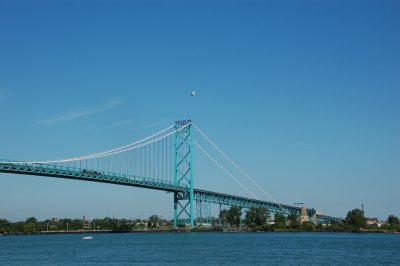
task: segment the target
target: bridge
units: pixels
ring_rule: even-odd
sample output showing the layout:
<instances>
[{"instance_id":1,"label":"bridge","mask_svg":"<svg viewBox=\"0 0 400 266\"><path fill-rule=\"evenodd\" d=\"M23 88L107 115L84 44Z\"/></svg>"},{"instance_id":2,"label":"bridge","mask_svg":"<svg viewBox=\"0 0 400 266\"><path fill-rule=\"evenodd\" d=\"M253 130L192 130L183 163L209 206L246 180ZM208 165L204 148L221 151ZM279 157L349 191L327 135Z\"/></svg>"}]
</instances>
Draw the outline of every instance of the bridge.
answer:
<instances>
[{"instance_id":1,"label":"bridge","mask_svg":"<svg viewBox=\"0 0 400 266\"><path fill-rule=\"evenodd\" d=\"M271 214L281 213L286 216L293 214L298 215L305 212L308 220L314 223L328 224L343 220L339 218L318 214L314 208L303 209L298 206L293 206L279 203L273 200L269 201L260 200L219 163L201 146L192 137L193 128L197 129L208 141L266 194L243 170L224 153L190 120L183 120L142 140L107 151L88 155L59 160L41 161L24 161L0 160L0 172L14 174L43 176L122 185L165 191L173 193L174 227L185 225L195 226L195 220L200 223L207 223L211 216L211 204L218 205L221 212L221 206L235 206L243 208L260 207L266 208ZM193 151L194 145L244 188L253 197L244 197L194 188Z\"/></svg>"}]
</instances>

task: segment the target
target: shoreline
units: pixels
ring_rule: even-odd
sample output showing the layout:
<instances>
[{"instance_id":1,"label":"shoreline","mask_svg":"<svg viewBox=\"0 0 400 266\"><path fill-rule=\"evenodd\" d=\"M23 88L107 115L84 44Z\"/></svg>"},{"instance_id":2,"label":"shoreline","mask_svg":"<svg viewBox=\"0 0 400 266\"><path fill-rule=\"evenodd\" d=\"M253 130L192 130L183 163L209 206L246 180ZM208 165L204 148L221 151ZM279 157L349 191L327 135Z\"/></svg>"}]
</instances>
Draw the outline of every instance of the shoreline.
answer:
<instances>
[{"instance_id":1,"label":"shoreline","mask_svg":"<svg viewBox=\"0 0 400 266\"><path fill-rule=\"evenodd\" d=\"M192 230L190 229L161 229L139 230L122 231L102 230L93 230L61 231L45 231L26 233L0 234L0 236L17 236L40 235L62 235L66 234L70 235L77 234L75 235L96 234L124 234L133 233L131 234L140 233L216 233L214 232L223 233L343 233L366 234L400 234L400 232L384 230L371 230L349 231L321 231L317 230L311 231L304 230L282 229L277 229L269 231L264 231L247 229L243 229L239 230L235 228L225 229L218 228L216 229L197 229Z\"/></svg>"}]
</instances>

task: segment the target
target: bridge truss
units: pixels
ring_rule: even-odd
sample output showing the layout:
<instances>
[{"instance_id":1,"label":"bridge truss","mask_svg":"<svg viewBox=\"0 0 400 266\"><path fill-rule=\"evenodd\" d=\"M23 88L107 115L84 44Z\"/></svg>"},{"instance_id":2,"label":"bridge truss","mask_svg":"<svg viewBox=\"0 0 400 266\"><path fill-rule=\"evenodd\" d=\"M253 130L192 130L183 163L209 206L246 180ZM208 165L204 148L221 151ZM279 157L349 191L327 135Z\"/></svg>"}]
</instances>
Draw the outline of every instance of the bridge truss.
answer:
<instances>
[{"instance_id":1,"label":"bridge truss","mask_svg":"<svg viewBox=\"0 0 400 266\"><path fill-rule=\"evenodd\" d=\"M211 216L211 205L216 204L220 206L237 206L242 208L259 207L265 208L271 213L281 213L286 216L292 214L300 214L300 207L226 194L204 190L194 188L192 124L191 120L177 121L174 125L147 138L128 145L100 153L61 160L34 162L22 162L6 160L0 160L0 172L15 174L43 176L122 185L172 192L174 196L174 227L186 225L195 226L195 218L200 223L208 223ZM326 224L342 221L342 219L334 217L317 214L314 209L306 209L307 215L310 221Z\"/></svg>"}]
</instances>

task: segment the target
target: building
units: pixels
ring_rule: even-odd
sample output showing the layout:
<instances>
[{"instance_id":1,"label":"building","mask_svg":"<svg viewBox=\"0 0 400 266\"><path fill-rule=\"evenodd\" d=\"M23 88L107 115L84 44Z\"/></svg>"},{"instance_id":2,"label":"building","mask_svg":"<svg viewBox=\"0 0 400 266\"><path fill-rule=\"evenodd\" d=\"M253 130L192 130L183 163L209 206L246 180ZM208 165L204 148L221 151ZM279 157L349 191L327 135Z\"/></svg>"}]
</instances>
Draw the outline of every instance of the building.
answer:
<instances>
[{"instance_id":1,"label":"building","mask_svg":"<svg viewBox=\"0 0 400 266\"><path fill-rule=\"evenodd\" d=\"M366 223L368 226L372 226L376 225L378 228L382 226L385 223L377 220L379 219L375 218L366 218Z\"/></svg>"}]
</instances>

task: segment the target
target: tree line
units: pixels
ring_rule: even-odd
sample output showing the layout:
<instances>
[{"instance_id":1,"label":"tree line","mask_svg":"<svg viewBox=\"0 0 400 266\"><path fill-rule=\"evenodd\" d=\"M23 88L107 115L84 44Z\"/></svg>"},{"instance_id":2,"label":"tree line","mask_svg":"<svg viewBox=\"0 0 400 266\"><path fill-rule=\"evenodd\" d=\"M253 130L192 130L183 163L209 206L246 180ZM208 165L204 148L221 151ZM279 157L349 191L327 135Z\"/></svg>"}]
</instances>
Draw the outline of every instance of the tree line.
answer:
<instances>
[{"instance_id":1,"label":"tree line","mask_svg":"<svg viewBox=\"0 0 400 266\"><path fill-rule=\"evenodd\" d=\"M277 231L281 230L298 231L359 231L365 229L378 229L376 225L368 225L363 211L359 209L355 209L348 212L344 222L338 222L327 225L317 224L308 221L301 223L298 215L294 214L286 216L280 213L275 213L272 220L271 214L267 209L260 207L253 207L246 209L244 214L242 208L233 206L233 207L221 211L218 217L208 217L211 223L206 225L215 229L227 227L239 227L257 231ZM83 219L62 219L38 221L35 217L28 218L24 221L12 222L5 219L0 219L0 234L27 234L38 233L48 231L66 231L89 230L122 231L130 231L144 229L163 229L168 230L172 229L173 221L164 219L157 215L152 215L147 219L143 220L139 219L134 220L120 219L116 219L107 217L102 219L92 219L90 222ZM400 232L400 223L399 218L393 215L389 215L386 223L381 226L378 230L393 231ZM200 226L204 225L198 217L195 225Z\"/></svg>"},{"instance_id":2,"label":"tree line","mask_svg":"<svg viewBox=\"0 0 400 266\"><path fill-rule=\"evenodd\" d=\"M343 222L334 222L328 225L316 224L309 221L301 223L298 214L291 214L286 216L280 213L275 213L273 219L271 219L271 215L265 208L259 207L252 207L246 210L245 213L244 219L242 219L242 209L238 207L230 207L232 208L221 211L218 219L212 218L212 225L215 226L244 227L259 231L273 231L277 230L304 231L350 231L371 230L378 229L378 225L368 225L363 211L359 209L355 209L348 212L346 217ZM393 215L389 215L387 221L378 230L392 231L396 231L400 232L400 225L399 218Z\"/></svg>"},{"instance_id":3,"label":"tree line","mask_svg":"<svg viewBox=\"0 0 400 266\"><path fill-rule=\"evenodd\" d=\"M25 221L12 222L5 219L0 219L0 234L33 234L43 232L66 231L91 230L114 231L130 231L136 229L167 227L165 228L172 227L172 222L164 219L156 215L152 215L147 219L143 220L139 219L132 220L124 219L118 219L106 217L101 219L93 219L89 221L82 219L48 219L43 221L39 221L34 217L27 218Z\"/></svg>"}]
</instances>

